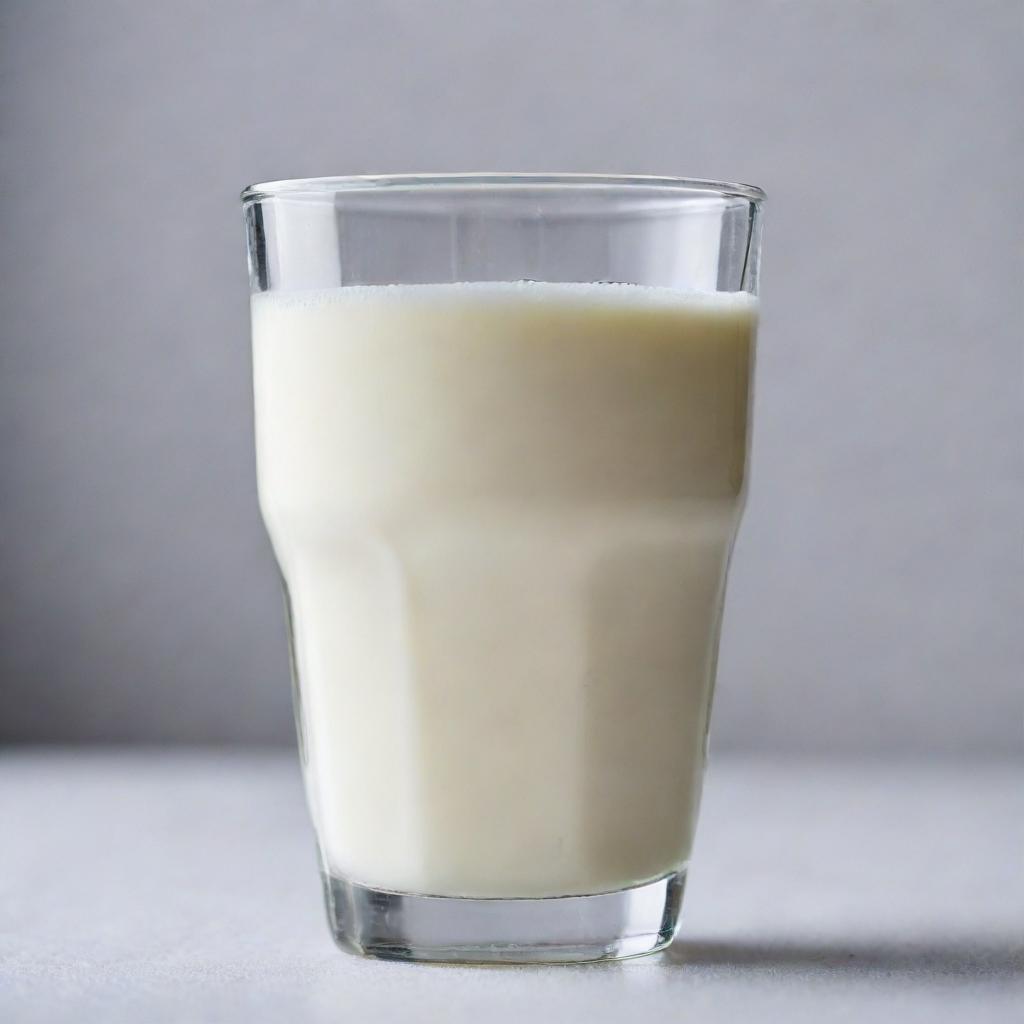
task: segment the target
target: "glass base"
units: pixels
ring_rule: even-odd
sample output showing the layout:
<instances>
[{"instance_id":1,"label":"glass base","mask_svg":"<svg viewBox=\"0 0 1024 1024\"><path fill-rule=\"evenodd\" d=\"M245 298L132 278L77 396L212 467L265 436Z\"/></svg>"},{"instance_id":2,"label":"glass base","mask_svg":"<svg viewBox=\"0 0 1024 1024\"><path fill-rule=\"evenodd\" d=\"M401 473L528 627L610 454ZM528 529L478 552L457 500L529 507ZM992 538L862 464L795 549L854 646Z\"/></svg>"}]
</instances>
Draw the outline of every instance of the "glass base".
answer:
<instances>
[{"instance_id":1,"label":"glass base","mask_svg":"<svg viewBox=\"0 0 1024 1024\"><path fill-rule=\"evenodd\" d=\"M415 895L373 889L327 874L323 876L329 924L336 942L345 950L376 958L409 961L492 964L575 963L618 959L652 953L670 944L676 931L685 882L685 869L644 885L602 894L530 899L479 899Z\"/></svg>"}]
</instances>

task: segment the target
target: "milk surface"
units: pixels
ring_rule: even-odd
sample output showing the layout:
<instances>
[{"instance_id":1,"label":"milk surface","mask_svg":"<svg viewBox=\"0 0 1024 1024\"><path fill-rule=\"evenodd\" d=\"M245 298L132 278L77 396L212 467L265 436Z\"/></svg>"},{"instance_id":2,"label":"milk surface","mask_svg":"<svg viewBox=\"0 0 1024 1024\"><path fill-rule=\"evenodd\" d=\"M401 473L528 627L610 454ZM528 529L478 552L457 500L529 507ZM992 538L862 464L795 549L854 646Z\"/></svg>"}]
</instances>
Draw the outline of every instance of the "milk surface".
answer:
<instances>
[{"instance_id":1,"label":"milk surface","mask_svg":"<svg viewBox=\"0 0 1024 1024\"><path fill-rule=\"evenodd\" d=\"M747 447L747 408L757 304L746 294L691 295L625 285L497 283L339 288L322 292L256 295L252 302L258 471L261 508L286 583L310 805L326 869L356 882L390 890L452 896L549 896L603 892L654 879L686 864L702 778L707 717L717 646L724 571L741 508Z\"/></svg>"}]
</instances>

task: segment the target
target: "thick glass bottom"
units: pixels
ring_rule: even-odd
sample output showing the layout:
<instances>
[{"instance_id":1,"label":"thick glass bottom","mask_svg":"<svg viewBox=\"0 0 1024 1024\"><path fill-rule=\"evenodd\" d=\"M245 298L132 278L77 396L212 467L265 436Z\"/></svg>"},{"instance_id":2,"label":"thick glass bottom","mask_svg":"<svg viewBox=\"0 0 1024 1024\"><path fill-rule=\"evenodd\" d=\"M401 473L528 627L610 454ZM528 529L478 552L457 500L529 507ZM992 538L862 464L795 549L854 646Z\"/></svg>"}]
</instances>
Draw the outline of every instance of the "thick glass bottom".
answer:
<instances>
[{"instance_id":1,"label":"thick glass bottom","mask_svg":"<svg viewBox=\"0 0 1024 1024\"><path fill-rule=\"evenodd\" d=\"M393 960L483 964L574 963L619 959L654 952L667 946L675 935L685 883L685 869L644 885L602 894L532 899L479 899L415 895L373 889L327 874L323 876L329 924L336 942L345 950L373 957Z\"/></svg>"}]
</instances>

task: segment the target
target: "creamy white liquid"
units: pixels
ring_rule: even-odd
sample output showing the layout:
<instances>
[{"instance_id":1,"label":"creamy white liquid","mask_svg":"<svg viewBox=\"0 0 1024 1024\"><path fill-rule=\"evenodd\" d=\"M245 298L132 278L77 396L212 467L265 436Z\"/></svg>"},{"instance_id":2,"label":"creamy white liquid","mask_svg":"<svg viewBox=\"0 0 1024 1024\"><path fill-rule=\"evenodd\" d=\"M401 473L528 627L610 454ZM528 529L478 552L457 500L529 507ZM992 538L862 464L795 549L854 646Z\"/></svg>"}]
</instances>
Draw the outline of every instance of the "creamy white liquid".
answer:
<instances>
[{"instance_id":1,"label":"creamy white liquid","mask_svg":"<svg viewBox=\"0 0 1024 1024\"><path fill-rule=\"evenodd\" d=\"M252 299L260 504L289 593L311 807L326 867L350 880L391 890L455 896L545 896L608 891L661 876L687 862L703 770L706 723L716 651L723 575L742 501L756 300L744 294L693 296L631 286L527 284L362 287Z\"/></svg>"}]
</instances>

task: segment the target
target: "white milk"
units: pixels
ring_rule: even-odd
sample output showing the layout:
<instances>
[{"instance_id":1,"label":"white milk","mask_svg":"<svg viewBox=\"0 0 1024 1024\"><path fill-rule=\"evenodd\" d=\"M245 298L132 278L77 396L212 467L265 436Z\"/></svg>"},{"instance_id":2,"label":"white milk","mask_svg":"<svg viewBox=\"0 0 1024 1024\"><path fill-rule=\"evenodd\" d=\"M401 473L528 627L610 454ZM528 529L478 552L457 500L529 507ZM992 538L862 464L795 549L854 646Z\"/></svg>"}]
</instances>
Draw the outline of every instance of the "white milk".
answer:
<instances>
[{"instance_id":1,"label":"white milk","mask_svg":"<svg viewBox=\"0 0 1024 1024\"><path fill-rule=\"evenodd\" d=\"M756 300L744 294L691 296L633 286L512 283L347 288L253 299L256 423L260 501L289 594L311 807L326 869L361 884L405 892L486 897L598 893L653 879L686 864L699 795L724 572L742 502Z\"/></svg>"}]
</instances>

